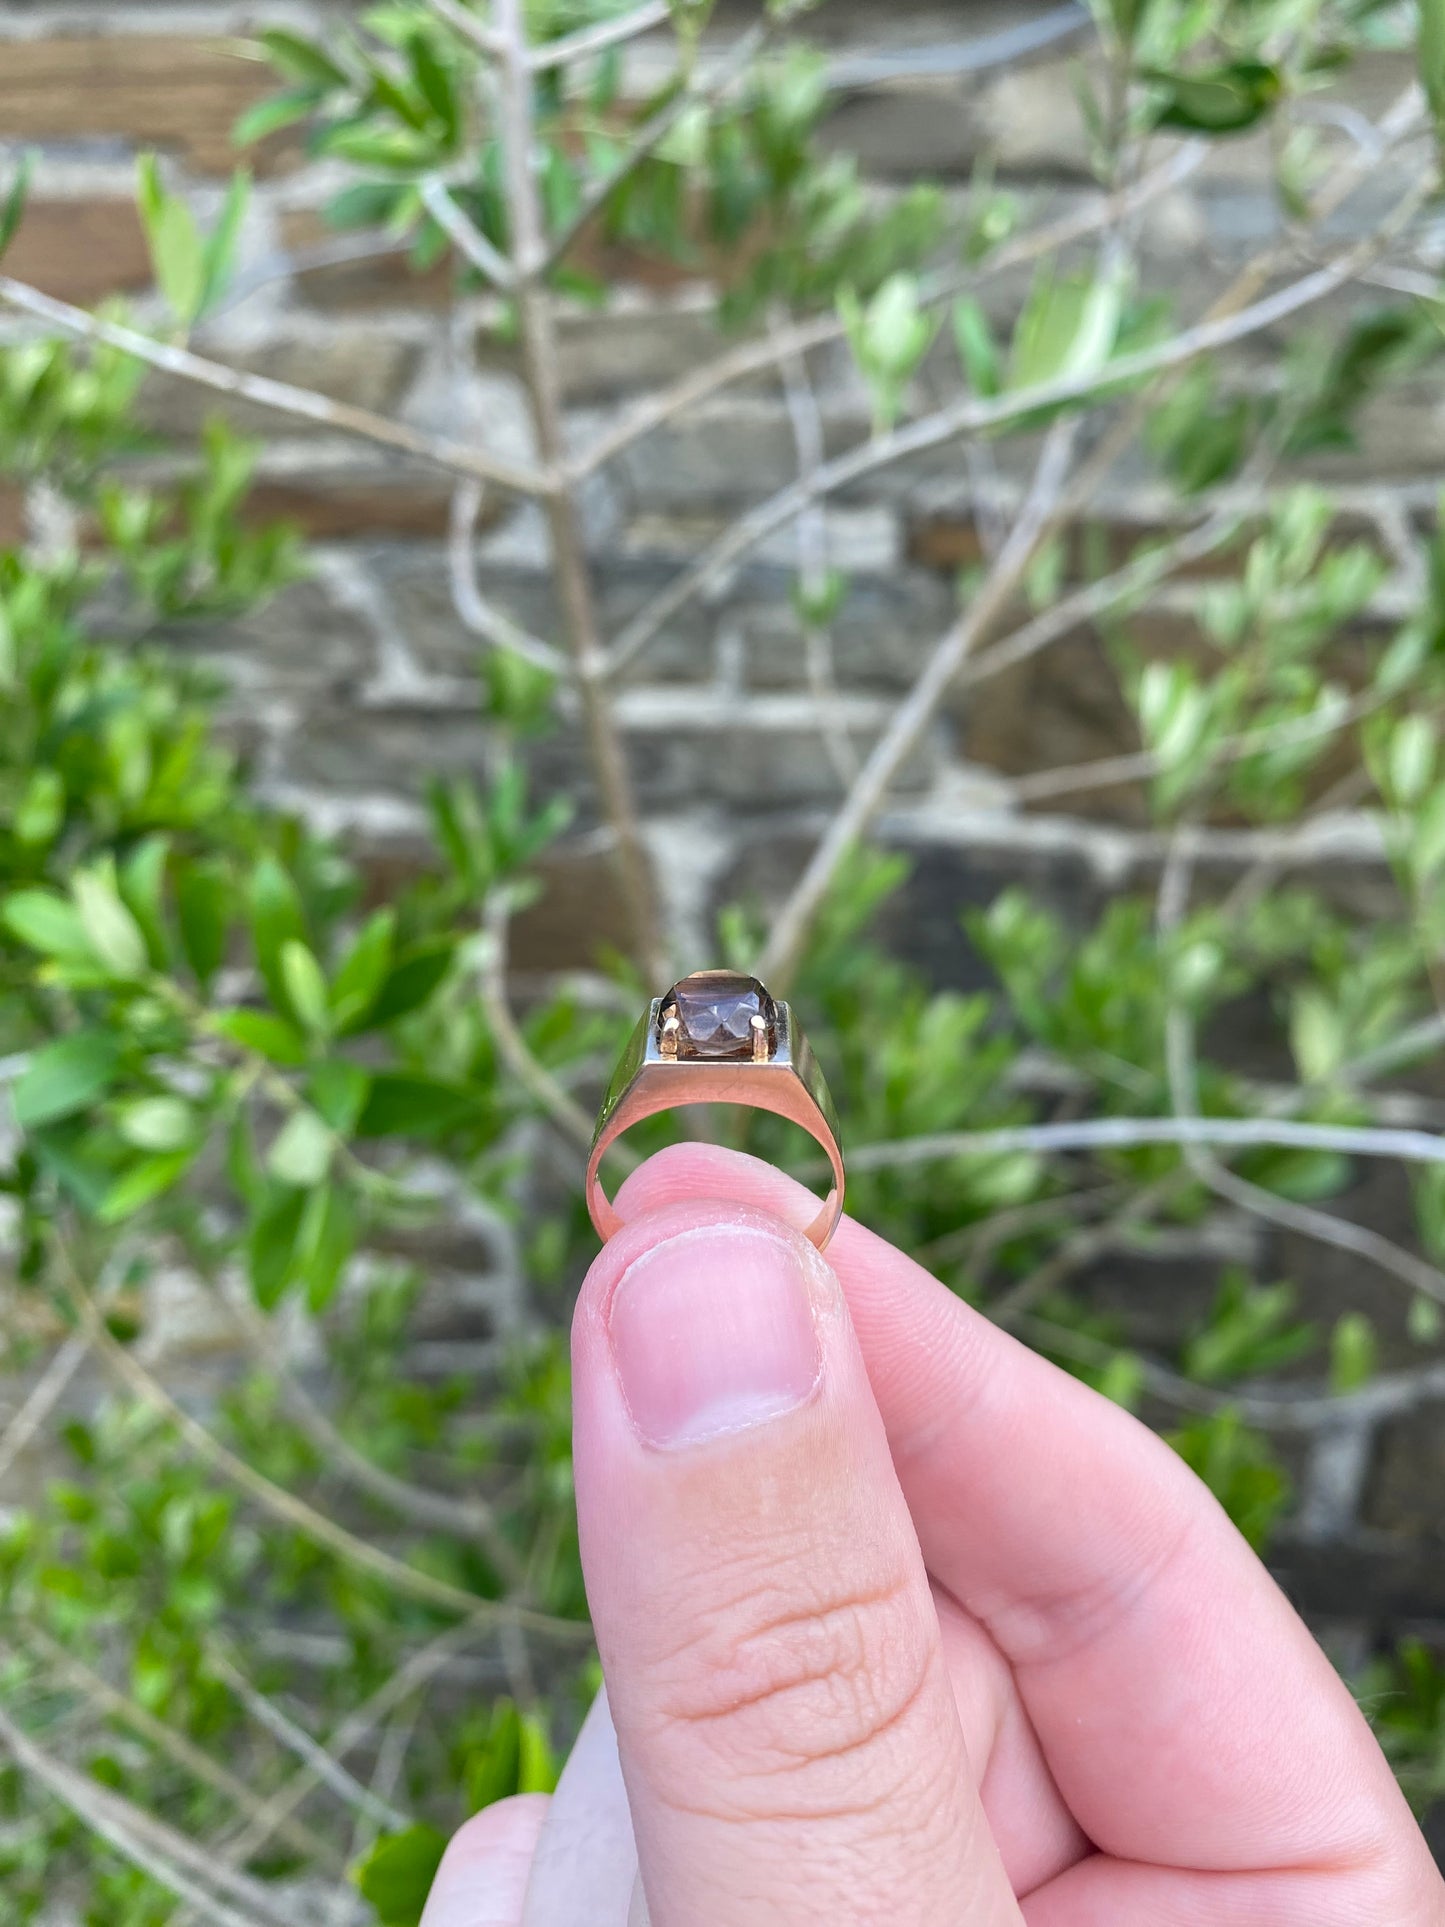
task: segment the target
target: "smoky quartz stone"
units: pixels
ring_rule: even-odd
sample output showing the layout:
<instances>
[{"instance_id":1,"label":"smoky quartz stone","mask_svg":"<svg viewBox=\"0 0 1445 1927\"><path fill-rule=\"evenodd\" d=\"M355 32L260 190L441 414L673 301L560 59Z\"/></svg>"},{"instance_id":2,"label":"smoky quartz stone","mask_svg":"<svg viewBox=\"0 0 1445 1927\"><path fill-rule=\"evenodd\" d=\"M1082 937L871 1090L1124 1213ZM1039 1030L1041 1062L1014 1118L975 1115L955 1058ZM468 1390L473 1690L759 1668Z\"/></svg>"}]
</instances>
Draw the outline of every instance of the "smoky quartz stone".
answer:
<instances>
[{"instance_id":1,"label":"smoky quartz stone","mask_svg":"<svg viewBox=\"0 0 1445 1927\"><path fill-rule=\"evenodd\" d=\"M754 1018L762 1018L770 1050L775 1036L776 1006L763 986L756 978L724 970L709 970L692 973L675 984L661 1003L661 1021L676 1016L678 1026L676 1034L679 1056L696 1059L721 1060L751 1058L754 1054Z\"/></svg>"}]
</instances>

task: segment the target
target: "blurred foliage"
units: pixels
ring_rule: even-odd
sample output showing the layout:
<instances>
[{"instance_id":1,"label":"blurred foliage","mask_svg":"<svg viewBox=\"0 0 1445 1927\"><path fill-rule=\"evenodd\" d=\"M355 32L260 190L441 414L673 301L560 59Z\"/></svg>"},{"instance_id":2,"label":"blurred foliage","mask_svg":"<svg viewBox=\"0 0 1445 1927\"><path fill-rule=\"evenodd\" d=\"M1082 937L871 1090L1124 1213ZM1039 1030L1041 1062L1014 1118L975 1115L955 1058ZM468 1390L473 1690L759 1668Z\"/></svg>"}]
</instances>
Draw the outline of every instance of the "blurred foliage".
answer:
<instances>
[{"instance_id":1,"label":"blurred foliage","mask_svg":"<svg viewBox=\"0 0 1445 1927\"><path fill-rule=\"evenodd\" d=\"M94 1783L268 1880L350 1881L384 1927L413 1927L450 1827L504 1794L548 1788L594 1684L573 1509L567 1352L556 1332L514 1347L484 1382L424 1376L413 1353L417 1308L443 1233L518 1251L543 1305L563 1308L591 1245L577 1188L535 1152L549 1119L513 1072L489 1011L498 932L536 897L568 807L531 780L559 693L532 661L494 649L476 679L488 774L431 785L429 851L383 903L357 854L260 802L217 717L218 687L170 644L281 593L307 566L292 532L258 523L247 501L257 451L217 420L178 476L138 475L138 361L37 336L0 351L0 471L65 508L70 535L0 555L0 1230L15 1259L4 1363L33 1372L78 1330L128 1387L56 1433L63 1468L0 1523L0 1708ZM713 279L724 324L836 316L881 435L908 424L937 364L991 410L984 445L1099 402L1138 406L1138 459L1172 499L1251 488L1198 599L1199 648L1161 647L1140 600L1122 597L1097 625L1144 760L1139 799L1155 828L1288 826L1347 783L1382 822L1399 888L1396 910L1365 925L1266 867L1163 928L1153 899L1115 896L1084 927L1014 888L959 918L945 990L909 956L914 882L896 853L854 850L816 921L795 994L855 1146L892 1147L1051 1118L1171 1115L1170 1037L1182 1015L1199 1039L1199 1108L1246 1118L1277 1097L1241 1064L1234 1033L1266 1034L1296 1119L1363 1124L1380 1114L1377 1072L1406 1073L1430 1049L1445 938L1445 535L1420 536L1417 604L1382 631L1374 615L1387 564L1316 488L1251 479L1350 442L1372 397L1429 367L1442 346L1439 300L1405 295L1295 327L1266 385L1222 352L1149 387L1128 362L1187 321L1111 249L1040 260L1008 317L973 290L1031 211L980 166L965 209L930 182L883 193L821 139L833 85L795 4L768 8L747 61L721 79L698 54L707 6L675 7L676 69L647 99L632 98L616 47L544 64L533 89L550 289L567 301L602 302L615 272L662 264ZM1222 1263L1207 1304L1147 1351L1094 1288L1104 1261L1149 1252L1210 1209L1207 1175L1169 1145L1052 1158L947 1145L933 1154L858 1163L849 1206L978 1306L1159 1427L1261 1550L1288 1515L1290 1475L1251 1401L1355 1392L1377 1371L1382 1335L1360 1310L1322 1329L1294 1280ZM279 27L259 39L283 90L246 116L244 141L289 127L348 176L329 218L393 236L422 268L451 255L461 293L479 280L434 212L439 189L490 250L508 251L514 226L482 51L421 0L387 0L321 43ZM1324 164L1309 106L1364 49L1401 42L1400 9L1361 0L1096 0L1104 56L1076 74L1092 167L1111 186L1157 129L1218 141L1269 127L1282 215L1304 225ZM59 1897L104 1927L162 1927L175 1897L65 1802L0 1772L0 1868L9 1920L34 1921ZM243 172L206 224L147 159L137 189L168 343L228 303L250 186ZM642 985L629 959L538 994L518 1019L528 1051L584 1107L626 1035ZM1359 1689L1421 1810L1442 1793L1442 1667L1423 1645L1380 1658ZM178 1279L209 1308L240 1367L183 1410L148 1380L148 1342ZM1230 1161L1266 1198L1299 1206L1340 1195L1357 1173L1336 1153L1258 1148ZM1077 554L1046 548L1027 584L1034 607L1112 566L1083 528ZM730 1118L732 1139L811 1181L817 1153L772 1118ZM591 0L529 0L528 30L543 49L614 14ZM821 632L846 612L852 585L833 568L793 592L799 630ZM763 941L762 907L743 900L720 917L716 960L749 968ZM1445 1176L1432 1166L1413 1185L1422 1248L1445 1257ZM1441 14L1422 5L1418 48L1432 113L1442 115ZM517 1641L467 1613L520 1601L541 1623ZM1436 1302L1418 1295L1405 1342L1438 1349ZM24 217L24 173L0 198L0 253ZM321 1362L302 1384L288 1361L299 1330ZM649 1150L678 1130L666 1117L636 1135ZM318 1794L316 1746L341 1760Z\"/></svg>"}]
</instances>

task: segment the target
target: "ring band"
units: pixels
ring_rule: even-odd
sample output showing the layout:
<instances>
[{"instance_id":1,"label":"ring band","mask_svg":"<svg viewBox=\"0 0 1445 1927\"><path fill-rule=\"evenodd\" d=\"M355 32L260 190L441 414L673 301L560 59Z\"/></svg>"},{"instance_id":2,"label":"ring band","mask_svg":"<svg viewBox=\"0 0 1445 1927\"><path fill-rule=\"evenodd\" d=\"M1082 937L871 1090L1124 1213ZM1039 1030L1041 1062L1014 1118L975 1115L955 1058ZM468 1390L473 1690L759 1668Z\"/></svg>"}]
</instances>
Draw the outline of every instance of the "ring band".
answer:
<instances>
[{"instance_id":1,"label":"ring band","mask_svg":"<svg viewBox=\"0 0 1445 1927\"><path fill-rule=\"evenodd\" d=\"M615 1140L640 1120L684 1104L731 1103L772 1112L801 1126L821 1145L832 1166L834 1185L806 1235L819 1250L825 1249L841 1216L845 1178L837 1118L828 1089L809 1043L786 1002L773 999L756 979L724 970L694 972L650 1004L619 1059L600 1110L587 1166L586 1197L592 1223L605 1243L624 1223L603 1191L598 1174L603 1155Z\"/></svg>"}]
</instances>

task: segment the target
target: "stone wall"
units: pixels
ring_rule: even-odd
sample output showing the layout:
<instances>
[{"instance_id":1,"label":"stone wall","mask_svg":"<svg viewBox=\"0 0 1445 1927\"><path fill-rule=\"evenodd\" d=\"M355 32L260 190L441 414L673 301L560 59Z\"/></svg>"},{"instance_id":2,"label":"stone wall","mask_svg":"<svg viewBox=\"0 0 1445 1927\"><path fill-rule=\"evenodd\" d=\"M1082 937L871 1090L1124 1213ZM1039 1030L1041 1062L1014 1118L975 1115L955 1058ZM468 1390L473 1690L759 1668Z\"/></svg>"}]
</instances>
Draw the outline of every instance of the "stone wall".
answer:
<instances>
[{"instance_id":1,"label":"stone wall","mask_svg":"<svg viewBox=\"0 0 1445 1927\"><path fill-rule=\"evenodd\" d=\"M855 579L835 640L840 694L820 704L788 605L794 536L766 543L721 589L691 607L634 666L619 702L653 847L684 953L703 957L712 907L741 891L777 896L840 789L828 735L867 747L950 614L955 571L981 554L970 473L952 454L843 497L828 518L828 539ZM381 877L416 849L425 776L486 764L471 682L478 646L451 610L445 552L449 492L438 474L256 410L235 417L269 436L256 511L290 516L316 541L316 573L260 617L174 644L218 662L230 681L229 726L250 751L265 793L359 839ZM234 117L272 85L233 38L259 22L320 25L345 10L294 0L259 5L0 1L0 139L39 145L38 188L8 271L78 303L147 285L146 256L129 197L136 147L159 147L171 175L203 204L218 198ZM1082 818L1019 804L1011 776L1137 747L1092 632L1083 631L941 713L909 767L882 833L916 861L895 938L942 983L978 981L957 914L1018 877L1075 916L1157 876L1162 851L1129 788L1097 793ZM222 358L518 456L529 438L515 368L476 349L483 307L451 308L442 275L412 276L394 254L347 258L317 214L337 179L283 134L268 144L243 242L242 299L209 326L201 345ZM1042 210L1066 211L1088 193L1064 53L971 74L931 53L1058 11L1029 0L908 0L883 14L859 0L830 0L816 22L843 67L829 137L886 182L929 171L957 193L982 152ZM1315 1614L1367 1636L1383 1620L1445 1619L1440 1507L1445 1384L1405 1394L1386 1384L1326 1431L1292 1440L1303 1499L1280 1568ZM765 383L735 389L632 449L600 477L586 504L604 622L614 630L743 503L792 479L798 458L784 396ZM563 318L563 377L576 438L596 432L657 378L681 373L718 348L702 288L656 277L621 289L609 310ZM1445 438L1445 388L1396 394L1369 411L1359 449L1318 471L1338 498L1341 529L1373 541L1392 566L1378 616L1386 622L1414 587L1413 532L1432 514ZM1260 144L1244 139L1151 209L1141 237L1151 270L1197 306L1274 227ZM576 796L580 826L553 863L552 888L518 930L517 963L534 971L576 965L622 929L604 874L579 728L569 724L538 752L541 779ZM1253 1244L1255 1230L1223 1218L1198 1248L1109 1255L1087 1284L1102 1302L1123 1302L1164 1343L1213 1290L1219 1251ZM533 511L487 504L477 551L483 587L537 632L551 628L553 605L542 522ZM1295 861L1363 916L1386 901L1387 877L1369 826L1345 813L1326 822ZM1312 1315L1325 1322L1367 1288L1340 1256L1277 1238L1261 1262L1300 1281ZM866 402L840 356L818 358L818 397L826 446L842 447L866 429ZM1345 1206L1398 1236L1407 1221L1402 1177L1376 1170ZM1119 539L1154 528L1164 509L1145 483L1095 506ZM195 393L156 379L145 392L152 425L179 437L206 412ZM1204 874L1224 879L1271 849L1266 834L1218 831L1210 839ZM1370 1280L1388 1370L1421 1362L1397 1304ZM1161 646L1187 646L1193 584L1147 614ZM1361 77L1366 106L1391 99L1407 74L1382 56ZM12 539L45 505L0 497L0 540ZM658 56L642 47L629 74L643 88ZM1017 479L1005 464L993 493L1006 503Z\"/></svg>"}]
</instances>

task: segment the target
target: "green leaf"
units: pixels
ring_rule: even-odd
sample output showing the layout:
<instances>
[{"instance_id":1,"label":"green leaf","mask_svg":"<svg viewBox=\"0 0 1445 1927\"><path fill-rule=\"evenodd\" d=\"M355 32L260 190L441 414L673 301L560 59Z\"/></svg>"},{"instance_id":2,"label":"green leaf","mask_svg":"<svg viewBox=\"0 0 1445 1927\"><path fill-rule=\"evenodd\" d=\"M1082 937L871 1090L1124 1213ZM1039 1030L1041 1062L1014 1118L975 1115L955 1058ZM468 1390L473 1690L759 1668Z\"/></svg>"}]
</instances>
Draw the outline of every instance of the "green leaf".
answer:
<instances>
[{"instance_id":1,"label":"green leaf","mask_svg":"<svg viewBox=\"0 0 1445 1927\"><path fill-rule=\"evenodd\" d=\"M1040 269L1015 329L1010 358L1009 383L1012 388L1024 388L1049 382L1084 379L1104 368L1114 350L1123 306L1124 280L1119 272L1058 277L1051 263Z\"/></svg>"},{"instance_id":2,"label":"green leaf","mask_svg":"<svg viewBox=\"0 0 1445 1927\"><path fill-rule=\"evenodd\" d=\"M253 1219L248 1239L248 1267L254 1295L263 1309L272 1310L279 1301L292 1277L299 1229L308 1201L307 1192L288 1186L278 1186L268 1194L263 1194L263 1200Z\"/></svg>"},{"instance_id":3,"label":"green leaf","mask_svg":"<svg viewBox=\"0 0 1445 1927\"><path fill-rule=\"evenodd\" d=\"M166 934L162 905L165 876L170 848L169 837L153 834L136 846L121 867L118 880L121 897L142 931L151 966L164 970L169 960L169 945Z\"/></svg>"},{"instance_id":4,"label":"green leaf","mask_svg":"<svg viewBox=\"0 0 1445 1927\"><path fill-rule=\"evenodd\" d=\"M57 770L45 768L32 771L14 817L14 834L21 844L32 848L49 844L54 840L64 820L66 797L64 782Z\"/></svg>"},{"instance_id":5,"label":"green leaf","mask_svg":"<svg viewBox=\"0 0 1445 1927\"><path fill-rule=\"evenodd\" d=\"M394 964L368 1014L370 1025L374 1027L389 1024L425 1005L448 975L455 952L455 940L446 938L414 948L403 954Z\"/></svg>"},{"instance_id":6,"label":"green leaf","mask_svg":"<svg viewBox=\"0 0 1445 1927\"><path fill-rule=\"evenodd\" d=\"M1419 0L1418 54L1421 80L1438 130L1445 136L1445 0Z\"/></svg>"},{"instance_id":7,"label":"green leaf","mask_svg":"<svg viewBox=\"0 0 1445 1927\"><path fill-rule=\"evenodd\" d=\"M372 1077L362 1066L342 1058L330 1058L316 1065L308 1081L308 1095L315 1108L334 1132L346 1136L353 1132L366 1101Z\"/></svg>"},{"instance_id":8,"label":"green leaf","mask_svg":"<svg viewBox=\"0 0 1445 1927\"><path fill-rule=\"evenodd\" d=\"M275 1064L286 1067L298 1067L307 1060L307 1041L290 1023L270 1013L244 1009L233 1009L216 1014L209 1019L210 1027L220 1035L244 1049L258 1054Z\"/></svg>"},{"instance_id":9,"label":"green leaf","mask_svg":"<svg viewBox=\"0 0 1445 1927\"><path fill-rule=\"evenodd\" d=\"M1139 35L1152 0L1105 0L1105 10L1116 37L1124 48L1132 47Z\"/></svg>"},{"instance_id":10,"label":"green leaf","mask_svg":"<svg viewBox=\"0 0 1445 1927\"><path fill-rule=\"evenodd\" d=\"M260 40L272 63L284 76L309 85L326 89L341 88L350 85L349 76L318 44L283 29L271 29L261 33Z\"/></svg>"},{"instance_id":11,"label":"green leaf","mask_svg":"<svg viewBox=\"0 0 1445 1927\"><path fill-rule=\"evenodd\" d=\"M1373 1377L1377 1363L1377 1340L1372 1322L1364 1312L1346 1312L1337 1321L1331 1336L1330 1385L1335 1394L1344 1394L1359 1389Z\"/></svg>"},{"instance_id":12,"label":"green leaf","mask_svg":"<svg viewBox=\"0 0 1445 1927\"><path fill-rule=\"evenodd\" d=\"M432 1826L422 1825L380 1838L352 1873L357 1887L376 1910L379 1927L417 1927L447 1844L446 1836Z\"/></svg>"},{"instance_id":13,"label":"green leaf","mask_svg":"<svg viewBox=\"0 0 1445 1927\"><path fill-rule=\"evenodd\" d=\"M4 257L18 229L23 216L34 167L34 154L28 151L21 159L12 182L0 207L0 260Z\"/></svg>"},{"instance_id":14,"label":"green leaf","mask_svg":"<svg viewBox=\"0 0 1445 1927\"><path fill-rule=\"evenodd\" d=\"M49 890L32 889L15 892L6 899L0 916L12 933L31 948L62 962L93 965L96 958L74 905Z\"/></svg>"},{"instance_id":15,"label":"green leaf","mask_svg":"<svg viewBox=\"0 0 1445 1927\"><path fill-rule=\"evenodd\" d=\"M138 1148L156 1152L174 1151L191 1142L195 1135L197 1120L189 1104L179 1097L161 1095L134 1100L122 1108L117 1119L119 1131L126 1142Z\"/></svg>"},{"instance_id":16,"label":"green leaf","mask_svg":"<svg viewBox=\"0 0 1445 1927\"><path fill-rule=\"evenodd\" d=\"M230 281L238 239L249 201L251 178L248 170L242 168L233 175L217 222L204 244L201 293L199 299L198 313L203 314L210 310L221 297Z\"/></svg>"},{"instance_id":17,"label":"green leaf","mask_svg":"<svg viewBox=\"0 0 1445 1927\"><path fill-rule=\"evenodd\" d=\"M71 889L82 928L95 956L112 975L123 980L137 980L146 974L149 962L146 943L137 921L121 899L112 874L104 866L74 874Z\"/></svg>"},{"instance_id":18,"label":"green leaf","mask_svg":"<svg viewBox=\"0 0 1445 1927\"><path fill-rule=\"evenodd\" d=\"M1404 718L1395 727L1390 738L1387 764L1391 801L1397 807L1409 807L1417 803L1425 793L1435 773L1436 752L1435 729L1429 718L1419 713Z\"/></svg>"},{"instance_id":19,"label":"green leaf","mask_svg":"<svg viewBox=\"0 0 1445 1927\"><path fill-rule=\"evenodd\" d=\"M316 109L322 97L317 88L301 87L286 90L256 104L244 112L236 121L232 131L233 143L242 148L255 144L273 133L304 119Z\"/></svg>"},{"instance_id":20,"label":"green leaf","mask_svg":"<svg viewBox=\"0 0 1445 1927\"><path fill-rule=\"evenodd\" d=\"M202 242L194 217L185 202L168 194L161 181L156 156L143 154L138 161L138 207L146 233L157 284L179 321L189 326L200 311L205 283L205 271Z\"/></svg>"},{"instance_id":21,"label":"green leaf","mask_svg":"<svg viewBox=\"0 0 1445 1927\"><path fill-rule=\"evenodd\" d=\"M296 939L286 939L281 948L281 971L290 1007L307 1030L318 1035L325 1035L330 1029L330 1010L325 977L314 955L305 943Z\"/></svg>"},{"instance_id":22,"label":"green leaf","mask_svg":"<svg viewBox=\"0 0 1445 1927\"><path fill-rule=\"evenodd\" d=\"M1158 87L1163 95L1153 117L1153 125L1209 134L1231 134L1252 128L1278 103L1284 88L1278 69L1257 61L1241 61L1193 74L1180 75L1152 72L1144 76Z\"/></svg>"},{"instance_id":23,"label":"green leaf","mask_svg":"<svg viewBox=\"0 0 1445 1927\"><path fill-rule=\"evenodd\" d=\"M125 1220L174 1186L194 1161L196 1150L192 1147L149 1157L136 1165L115 1181L98 1206L97 1215L103 1223L114 1224Z\"/></svg>"},{"instance_id":24,"label":"green leaf","mask_svg":"<svg viewBox=\"0 0 1445 1927\"><path fill-rule=\"evenodd\" d=\"M308 1308L316 1315L324 1311L334 1296L345 1266L355 1250L359 1225L356 1201L346 1188L332 1181L312 1191L297 1239L296 1272L305 1282Z\"/></svg>"},{"instance_id":25,"label":"green leaf","mask_svg":"<svg viewBox=\"0 0 1445 1927\"><path fill-rule=\"evenodd\" d=\"M305 942L305 922L300 899L289 875L277 859L267 854L258 861L249 886L252 938L258 967L274 1005L288 1015L293 1013L281 963L283 946L290 941Z\"/></svg>"},{"instance_id":26,"label":"green leaf","mask_svg":"<svg viewBox=\"0 0 1445 1927\"><path fill-rule=\"evenodd\" d=\"M1001 393L1003 378L997 346L987 319L978 301L972 297L961 297L955 302L952 312L953 331L961 365L972 389L979 397L990 398Z\"/></svg>"},{"instance_id":27,"label":"green leaf","mask_svg":"<svg viewBox=\"0 0 1445 1927\"><path fill-rule=\"evenodd\" d=\"M182 946L187 961L202 989L207 989L225 958L234 886L229 868L219 861L199 860L185 864L176 881L176 899Z\"/></svg>"},{"instance_id":28,"label":"green leaf","mask_svg":"<svg viewBox=\"0 0 1445 1927\"><path fill-rule=\"evenodd\" d=\"M382 909L370 919L337 970L330 994L331 1011L337 1028L342 1034L363 1025L387 976L391 960L396 918L390 909Z\"/></svg>"},{"instance_id":29,"label":"green leaf","mask_svg":"<svg viewBox=\"0 0 1445 1927\"><path fill-rule=\"evenodd\" d=\"M402 1073L383 1072L374 1077L366 1104L356 1125L356 1136L363 1138L390 1136L428 1136L447 1130L477 1115L480 1101L473 1092L442 1080Z\"/></svg>"},{"instance_id":30,"label":"green leaf","mask_svg":"<svg viewBox=\"0 0 1445 1927\"><path fill-rule=\"evenodd\" d=\"M27 1069L13 1089L12 1100L16 1122L27 1131L88 1109L112 1086L118 1067L120 1052L116 1039L100 1031L79 1031L46 1046L32 1057Z\"/></svg>"},{"instance_id":31,"label":"green leaf","mask_svg":"<svg viewBox=\"0 0 1445 1927\"><path fill-rule=\"evenodd\" d=\"M267 1159L267 1169L282 1184L307 1189L320 1183L329 1169L334 1145L333 1133L316 1113L308 1109L300 1109L289 1116L272 1144Z\"/></svg>"}]
</instances>

